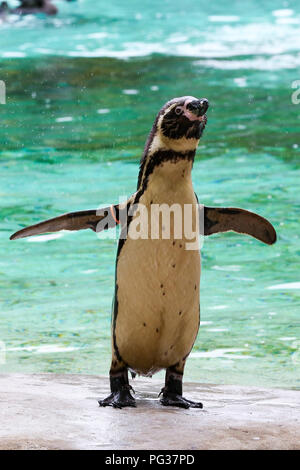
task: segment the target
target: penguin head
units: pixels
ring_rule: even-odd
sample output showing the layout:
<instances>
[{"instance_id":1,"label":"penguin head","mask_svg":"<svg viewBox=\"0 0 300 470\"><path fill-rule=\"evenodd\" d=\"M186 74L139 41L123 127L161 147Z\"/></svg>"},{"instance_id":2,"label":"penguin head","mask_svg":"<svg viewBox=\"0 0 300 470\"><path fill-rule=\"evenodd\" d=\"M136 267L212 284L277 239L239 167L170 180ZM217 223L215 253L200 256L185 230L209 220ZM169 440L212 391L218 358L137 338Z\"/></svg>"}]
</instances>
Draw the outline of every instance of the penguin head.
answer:
<instances>
[{"instance_id":1,"label":"penguin head","mask_svg":"<svg viewBox=\"0 0 300 470\"><path fill-rule=\"evenodd\" d=\"M172 142L176 148L180 141L186 142L187 147L191 147L191 144L194 143L196 147L206 125L207 119L206 114L209 104L208 100L205 98L198 99L191 96L184 96L186 97L175 98L165 104L157 116L157 131L164 142L168 141L168 146L172 148Z\"/></svg>"}]
</instances>

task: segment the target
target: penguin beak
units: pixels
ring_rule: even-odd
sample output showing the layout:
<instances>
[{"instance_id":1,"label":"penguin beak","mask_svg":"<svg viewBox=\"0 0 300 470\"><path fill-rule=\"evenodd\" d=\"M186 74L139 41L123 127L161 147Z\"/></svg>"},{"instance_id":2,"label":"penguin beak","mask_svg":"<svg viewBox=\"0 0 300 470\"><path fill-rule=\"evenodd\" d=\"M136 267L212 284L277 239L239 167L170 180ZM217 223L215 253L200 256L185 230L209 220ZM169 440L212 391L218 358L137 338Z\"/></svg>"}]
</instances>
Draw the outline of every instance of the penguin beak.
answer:
<instances>
[{"instance_id":1,"label":"penguin beak","mask_svg":"<svg viewBox=\"0 0 300 470\"><path fill-rule=\"evenodd\" d=\"M188 98L190 99L187 99L183 107L183 111L185 116L191 121L197 121L201 123L204 127L207 121L206 112L209 106L209 101L205 98L198 99L194 99Z\"/></svg>"},{"instance_id":2,"label":"penguin beak","mask_svg":"<svg viewBox=\"0 0 300 470\"><path fill-rule=\"evenodd\" d=\"M190 101L187 105L186 108L197 117L199 118L203 116L204 116L208 109L209 105L209 103L207 99L205 98L200 98L202 99Z\"/></svg>"}]
</instances>

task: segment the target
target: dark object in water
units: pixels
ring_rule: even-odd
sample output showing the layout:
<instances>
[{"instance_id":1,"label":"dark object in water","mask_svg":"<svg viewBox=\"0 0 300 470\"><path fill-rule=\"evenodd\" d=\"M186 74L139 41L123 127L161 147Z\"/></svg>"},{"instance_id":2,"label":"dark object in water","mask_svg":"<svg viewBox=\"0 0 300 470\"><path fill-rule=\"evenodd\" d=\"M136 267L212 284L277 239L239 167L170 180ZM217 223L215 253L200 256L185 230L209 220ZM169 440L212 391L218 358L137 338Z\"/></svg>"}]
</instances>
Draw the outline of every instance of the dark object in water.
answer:
<instances>
[{"instance_id":1,"label":"dark object in water","mask_svg":"<svg viewBox=\"0 0 300 470\"><path fill-rule=\"evenodd\" d=\"M5 1L0 4L0 18L2 19L6 17L10 12L8 4L6 1Z\"/></svg>"},{"instance_id":2,"label":"dark object in water","mask_svg":"<svg viewBox=\"0 0 300 470\"><path fill-rule=\"evenodd\" d=\"M57 14L58 10L56 6L52 3L51 4L51 0L20 0L20 6L13 10L11 10L11 13L22 15L30 14L43 13L47 15L53 15Z\"/></svg>"},{"instance_id":3,"label":"dark object in water","mask_svg":"<svg viewBox=\"0 0 300 470\"><path fill-rule=\"evenodd\" d=\"M0 16L3 20L8 14L15 14L22 15L43 13L50 16L58 14L58 9L52 2L52 0L20 0L20 5L16 8L10 10L8 3L4 0L0 5ZM65 0L71 2L76 0Z\"/></svg>"}]
</instances>

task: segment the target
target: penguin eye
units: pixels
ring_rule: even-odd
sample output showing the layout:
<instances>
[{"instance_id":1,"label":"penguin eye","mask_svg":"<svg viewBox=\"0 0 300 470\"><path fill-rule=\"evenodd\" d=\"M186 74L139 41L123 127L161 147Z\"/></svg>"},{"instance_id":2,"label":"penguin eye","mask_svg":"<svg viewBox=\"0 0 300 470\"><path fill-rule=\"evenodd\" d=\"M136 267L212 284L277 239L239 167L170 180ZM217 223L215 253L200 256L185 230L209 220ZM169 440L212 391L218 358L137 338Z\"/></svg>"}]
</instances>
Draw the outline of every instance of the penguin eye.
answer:
<instances>
[{"instance_id":1,"label":"penguin eye","mask_svg":"<svg viewBox=\"0 0 300 470\"><path fill-rule=\"evenodd\" d=\"M175 108L175 111L176 115L181 115L183 113L183 109L182 108L178 106L178 107Z\"/></svg>"}]
</instances>

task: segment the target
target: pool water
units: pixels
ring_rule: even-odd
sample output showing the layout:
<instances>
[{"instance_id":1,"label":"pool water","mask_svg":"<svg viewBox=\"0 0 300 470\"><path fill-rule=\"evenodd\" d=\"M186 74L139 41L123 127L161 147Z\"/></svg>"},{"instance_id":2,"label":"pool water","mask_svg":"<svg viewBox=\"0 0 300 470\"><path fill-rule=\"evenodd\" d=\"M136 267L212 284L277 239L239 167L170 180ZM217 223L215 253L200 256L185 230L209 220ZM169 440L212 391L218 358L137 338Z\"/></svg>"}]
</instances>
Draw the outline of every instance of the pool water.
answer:
<instances>
[{"instance_id":1,"label":"pool water","mask_svg":"<svg viewBox=\"0 0 300 470\"><path fill-rule=\"evenodd\" d=\"M186 367L186 378L197 381L300 388L299 320L300 302L299 188L300 174L300 105L292 104L293 82L299 79L300 49L300 5L296 2L268 1L236 2L228 8L228 2L176 1L128 2L97 2L82 0L73 3L55 2L61 11L54 19L41 16L11 17L0 25L0 79L6 83L6 105L0 105L1 218L0 223L0 344L5 351L0 357L0 372L43 372L107 374L110 364L110 315L114 284L114 265L117 241L106 237L98 238L92 231L68 232L10 242L9 235L22 227L67 211L90 209L120 201L118 196L128 196L135 191L139 161L146 138L158 110L169 98L188 94L209 99L208 124L199 146L193 172L194 185L200 202L207 205L241 207L258 212L273 222L278 234L277 244L267 246L252 238L231 233L215 235L205 239L202 252L201 303L201 328Z\"/></svg>"}]
</instances>

